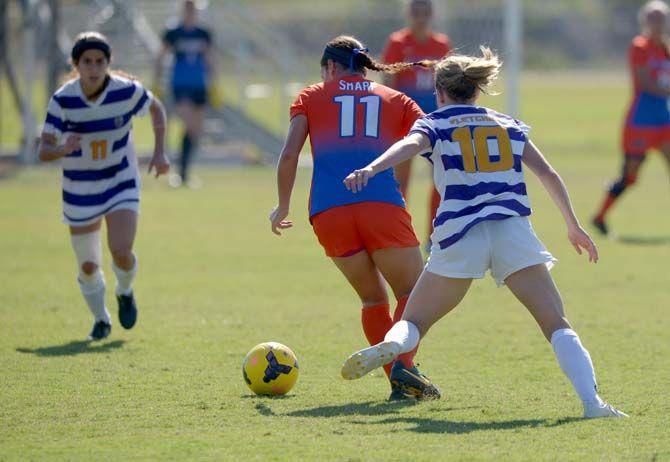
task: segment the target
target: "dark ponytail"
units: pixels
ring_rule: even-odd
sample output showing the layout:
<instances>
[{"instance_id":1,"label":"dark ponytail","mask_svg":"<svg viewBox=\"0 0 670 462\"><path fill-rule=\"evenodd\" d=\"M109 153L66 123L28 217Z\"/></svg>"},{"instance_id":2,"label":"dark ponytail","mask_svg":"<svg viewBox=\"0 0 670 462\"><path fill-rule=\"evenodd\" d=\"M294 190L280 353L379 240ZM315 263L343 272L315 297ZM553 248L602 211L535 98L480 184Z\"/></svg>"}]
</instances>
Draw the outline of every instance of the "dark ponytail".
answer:
<instances>
[{"instance_id":1,"label":"dark ponytail","mask_svg":"<svg viewBox=\"0 0 670 462\"><path fill-rule=\"evenodd\" d=\"M365 69L391 74L401 72L415 67L432 68L437 64L437 61L424 60L416 62L408 63L403 62L390 64L381 63L373 59L368 53L368 49L364 47L362 43L352 36L338 36L327 43L321 62L322 67L326 65L328 60L336 62L345 67L349 68L352 72L363 73Z\"/></svg>"}]
</instances>

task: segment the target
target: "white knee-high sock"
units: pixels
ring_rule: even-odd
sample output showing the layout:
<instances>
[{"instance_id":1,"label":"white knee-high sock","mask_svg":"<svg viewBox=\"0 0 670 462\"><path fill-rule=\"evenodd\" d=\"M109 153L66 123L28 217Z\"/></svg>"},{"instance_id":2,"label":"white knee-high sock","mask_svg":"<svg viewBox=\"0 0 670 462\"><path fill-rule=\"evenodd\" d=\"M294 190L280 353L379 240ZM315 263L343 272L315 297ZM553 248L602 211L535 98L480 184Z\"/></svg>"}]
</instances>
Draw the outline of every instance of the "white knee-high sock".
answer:
<instances>
[{"instance_id":1,"label":"white knee-high sock","mask_svg":"<svg viewBox=\"0 0 670 462\"><path fill-rule=\"evenodd\" d=\"M393 327L386 333L384 341L398 344L400 348L399 354L410 352L417 346L420 340L420 333L415 324L405 320L401 320L393 325Z\"/></svg>"},{"instance_id":2,"label":"white knee-high sock","mask_svg":"<svg viewBox=\"0 0 670 462\"><path fill-rule=\"evenodd\" d=\"M129 295L132 291L132 283L136 275L138 265L136 256L134 259L134 263L132 268L127 271L122 269L117 266L115 262L112 262L113 270L116 276L117 281L116 292L117 295Z\"/></svg>"},{"instance_id":3,"label":"white knee-high sock","mask_svg":"<svg viewBox=\"0 0 670 462\"><path fill-rule=\"evenodd\" d=\"M106 287L103 272L97 269L93 274L89 275L82 273L79 275L78 280L82 294L86 301L91 312L95 318L96 322L101 321L111 324L111 320L110 315L105 305L105 289Z\"/></svg>"},{"instance_id":4,"label":"white knee-high sock","mask_svg":"<svg viewBox=\"0 0 670 462\"><path fill-rule=\"evenodd\" d=\"M594 369L591 358L587 350L583 347L577 334L571 329L558 329L552 335L551 342L560 366L564 373L571 381L576 392L584 404L597 402L602 403L597 393L597 386Z\"/></svg>"}]
</instances>

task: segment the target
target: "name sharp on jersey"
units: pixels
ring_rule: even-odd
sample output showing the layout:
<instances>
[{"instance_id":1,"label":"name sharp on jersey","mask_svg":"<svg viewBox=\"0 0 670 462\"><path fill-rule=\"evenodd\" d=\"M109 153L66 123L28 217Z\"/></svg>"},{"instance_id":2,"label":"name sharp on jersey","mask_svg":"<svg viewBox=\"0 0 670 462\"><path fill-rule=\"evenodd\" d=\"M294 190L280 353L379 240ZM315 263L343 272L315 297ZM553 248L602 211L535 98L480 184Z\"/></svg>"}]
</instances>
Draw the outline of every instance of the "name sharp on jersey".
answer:
<instances>
[{"instance_id":1,"label":"name sharp on jersey","mask_svg":"<svg viewBox=\"0 0 670 462\"><path fill-rule=\"evenodd\" d=\"M365 91L369 92L374 90L374 82L366 81L351 81L339 80L339 89L343 91Z\"/></svg>"}]
</instances>

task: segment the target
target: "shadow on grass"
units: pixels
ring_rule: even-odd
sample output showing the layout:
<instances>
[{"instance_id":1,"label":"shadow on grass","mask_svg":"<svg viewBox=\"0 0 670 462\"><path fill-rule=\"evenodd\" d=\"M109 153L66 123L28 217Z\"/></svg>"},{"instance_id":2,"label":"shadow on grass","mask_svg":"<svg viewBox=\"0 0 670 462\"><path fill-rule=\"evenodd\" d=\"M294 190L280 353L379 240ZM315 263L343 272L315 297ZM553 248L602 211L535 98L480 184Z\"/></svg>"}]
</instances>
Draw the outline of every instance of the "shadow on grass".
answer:
<instances>
[{"instance_id":1,"label":"shadow on grass","mask_svg":"<svg viewBox=\"0 0 670 462\"><path fill-rule=\"evenodd\" d=\"M28 348L15 348L18 353L27 353L42 357L74 356L79 354L102 353L108 352L123 347L125 340L116 340L106 343L95 343L88 341L72 341L64 344L44 347L40 347L32 349Z\"/></svg>"},{"instance_id":2,"label":"shadow on grass","mask_svg":"<svg viewBox=\"0 0 670 462\"><path fill-rule=\"evenodd\" d=\"M323 417L360 416L379 416L397 413L401 409L418 405L416 400L405 400L403 401L387 401L383 402L373 401L369 401L361 403L352 403L340 405L326 406L322 406L308 409L293 411L285 415L292 417Z\"/></svg>"},{"instance_id":3,"label":"shadow on grass","mask_svg":"<svg viewBox=\"0 0 670 462\"><path fill-rule=\"evenodd\" d=\"M402 416L400 417L394 417L373 421L353 421L350 423L361 425L380 425L411 424L413 427L406 429L394 431L410 431L418 433L435 433L458 434L466 434L478 431L494 430L508 430L520 428L548 428L582 420L584 420L579 418L566 418L557 420L553 419L517 419L505 421L459 421L444 419Z\"/></svg>"},{"instance_id":4,"label":"shadow on grass","mask_svg":"<svg viewBox=\"0 0 670 462\"><path fill-rule=\"evenodd\" d=\"M485 430L506 430L520 428L548 428L582 420L578 418L548 419L518 419L506 421L460 421L441 418L439 414L445 412L477 408L477 406L441 408L429 411L436 417L421 417L402 415L401 410L405 408L416 406L424 406L425 404L412 401L384 402L369 401L361 403L354 403L332 406L324 406L290 412L281 416L300 417L319 417L324 418L352 416L357 417L386 417L381 419L357 419L348 421L355 425L385 425L408 424L413 426L403 430L395 429L391 431L410 431L418 433L432 433L465 434ZM261 415L275 415L273 411L264 404L255 406Z\"/></svg>"},{"instance_id":5,"label":"shadow on grass","mask_svg":"<svg viewBox=\"0 0 670 462\"><path fill-rule=\"evenodd\" d=\"M670 245L670 236L639 236L625 235L616 237L615 240L621 243L629 245L644 246L657 246Z\"/></svg>"}]
</instances>

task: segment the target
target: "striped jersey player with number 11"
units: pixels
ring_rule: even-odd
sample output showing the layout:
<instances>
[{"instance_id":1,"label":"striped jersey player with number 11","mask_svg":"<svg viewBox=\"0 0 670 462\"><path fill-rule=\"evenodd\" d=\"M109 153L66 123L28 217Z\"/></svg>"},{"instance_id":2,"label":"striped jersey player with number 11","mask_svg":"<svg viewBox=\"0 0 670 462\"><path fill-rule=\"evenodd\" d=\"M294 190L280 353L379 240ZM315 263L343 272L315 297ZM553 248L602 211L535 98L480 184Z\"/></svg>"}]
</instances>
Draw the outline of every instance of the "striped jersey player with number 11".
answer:
<instances>
[{"instance_id":1,"label":"striped jersey player with number 11","mask_svg":"<svg viewBox=\"0 0 670 462\"><path fill-rule=\"evenodd\" d=\"M149 173L155 168L156 176L169 172L169 162L164 154L165 114L162 104L136 80L118 71L110 71L111 47L104 36L95 32L85 32L78 36L70 54L75 77L62 86L50 99L42 135L39 155L42 161L62 160L63 172L62 182L63 220L70 228L71 241L79 266L78 282L82 293L94 318L94 325L89 340L100 340L108 336L111 330L111 320L105 304L105 281L101 268L102 255L100 230L103 217L106 222L108 242L113 259L112 267L117 279L116 293L121 325L127 329L133 328L137 318L137 308L132 289L132 283L137 272L137 260L132 250L136 232L139 206L140 177L132 137L132 118L150 113L155 137L154 153L149 166Z\"/></svg>"}]
</instances>

